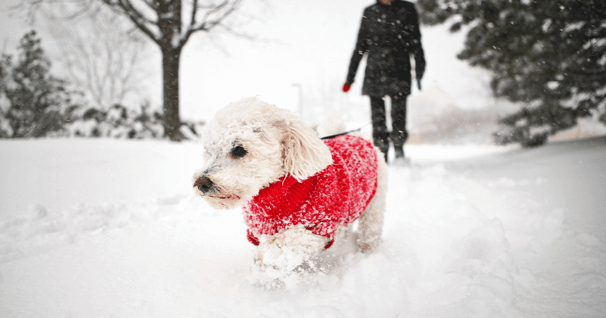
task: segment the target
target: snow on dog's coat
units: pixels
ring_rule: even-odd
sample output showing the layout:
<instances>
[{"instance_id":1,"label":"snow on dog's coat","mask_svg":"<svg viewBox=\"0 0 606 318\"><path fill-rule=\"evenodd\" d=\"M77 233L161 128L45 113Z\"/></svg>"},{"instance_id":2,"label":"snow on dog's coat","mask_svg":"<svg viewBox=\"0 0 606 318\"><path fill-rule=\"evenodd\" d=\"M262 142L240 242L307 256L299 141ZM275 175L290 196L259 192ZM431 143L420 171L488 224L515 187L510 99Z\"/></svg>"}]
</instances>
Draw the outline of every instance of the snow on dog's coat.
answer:
<instances>
[{"instance_id":1,"label":"snow on dog's coat","mask_svg":"<svg viewBox=\"0 0 606 318\"><path fill-rule=\"evenodd\" d=\"M206 151L204 167L194 174L194 190L215 208L226 209L244 206L245 222L248 226L248 239L259 247L256 262L264 266L289 270L293 269L269 254L296 252L299 261L293 263L300 264L331 245L337 230L359 219L359 234L356 244L361 251L368 251L375 247L380 240L385 204L386 168L382 158L370 142L359 137L343 136L322 141L314 130L307 126L294 114L254 98L248 98L229 105L217 113L215 118L207 127L203 136L203 143Z\"/></svg>"},{"instance_id":2,"label":"snow on dog's coat","mask_svg":"<svg viewBox=\"0 0 606 318\"><path fill-rule=\"evenodd\" d=\"M244 211L245 221L248 227L248 239L255 245L259 244L258 238L262 235L274 235L293 226L302 225L314 234L330 238L327 248L332 244L336 232L340 226L349 224L358 219L376 193L378 177L377 173L378 165L377 155L371 143L359 137L344 135L323 141L331 151L334 163L303 181L299 182L290 175L285 176L263 189L246 204Z\"/></svg>"}]
</instances>

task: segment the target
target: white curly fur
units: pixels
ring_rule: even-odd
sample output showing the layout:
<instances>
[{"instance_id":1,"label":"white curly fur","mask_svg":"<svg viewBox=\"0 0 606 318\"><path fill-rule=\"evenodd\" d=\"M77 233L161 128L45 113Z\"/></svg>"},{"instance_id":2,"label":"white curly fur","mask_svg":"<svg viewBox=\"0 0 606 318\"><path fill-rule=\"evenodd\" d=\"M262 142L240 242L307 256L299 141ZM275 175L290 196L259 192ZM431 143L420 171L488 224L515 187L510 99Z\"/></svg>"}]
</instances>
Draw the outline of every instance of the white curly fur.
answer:
<instances>
[{"instance_id":1,"label":"white curly fur","mask_svg":"<svg viewBox=\"0 0 606 318\"><path fill-rule=\"evenodd\" d=\"M194 182L202 175L210 176L217 190L210 194L205 194L196 189L197 193L205 198L213 207L221 209L231 209L242 205L256 195L258 191L288 173L300 181L309 177L332 163L331 153L314 131L288 110L281 109L254 98L248 98L227 106L218 112L213 120L205 129L202 140L205 150L205 166L194 175ZM236 145L244 147L248 152L244 158L234 158L229 154Z\"/></svg>"},{"instance_id":2,"label":"white curly fur","mask_svg":"<svg viewBox=\"0 0 606 318\"><path fill-rule=\"evenodd\" d=\"M193 177L195 191L214 207L220 209L229 209L242 206L262 189L288 173L300 181L309 177L322 170L332 163L332 158L329 150L314 130L307 126L295 114L252 97L229 105L217 113L215 118L206 128L202 139L205 150L204 165ZM355 242L360 251L369 251L376 247L380 240L385 202L387 170L381 153L377 151L379 180L377 192L359 219L359 233ZM264 251L286 250L284 246L290 246L289 250L306 251L302 254L302 261L323 250L327 239L304 229L292 228L270 237L262 237L257 262L270 259L263 255ZM203 177L212 181L212 189L203 192L196 186L196 182ZM238 146L243 147L247 152L245 156L239 158L233 155L234 148ZM271 265L273 269L281 262L274 257L270 263L261 266ZM288 268L293 266L291 261Z\"/></svg>"}]
</instances>

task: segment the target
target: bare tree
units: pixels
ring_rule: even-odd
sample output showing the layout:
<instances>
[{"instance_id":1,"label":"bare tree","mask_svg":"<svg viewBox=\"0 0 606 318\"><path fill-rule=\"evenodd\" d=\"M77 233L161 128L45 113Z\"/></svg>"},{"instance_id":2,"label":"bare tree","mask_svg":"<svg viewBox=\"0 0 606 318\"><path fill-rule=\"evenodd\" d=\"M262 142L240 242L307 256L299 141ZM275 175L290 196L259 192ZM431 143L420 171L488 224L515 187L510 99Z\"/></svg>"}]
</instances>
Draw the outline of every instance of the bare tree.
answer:
<instances>
[{"instance_id":1,"label":"bare tree","mask_svg":"<svg viewBox=\"0 0 606 318\"><path fill-rule=\"evenodd\" d=\"M165 135L176 142L182 138L179 129L181 125L179 111L179 69L180 59L183 47L194 33L201 31L207 32L224 23L225 19L240 7L242 0L224 0L220 1L194 0L190 3L185 3L181 0L101 0L108 6L117 12L130 18L136 26L159 46L162 54L163 82L163 103Z\"/></svg>"},{"instance_id":2,"label":"bare tree","mask_svg":"<svg viewBox=\"0 0 606 318\"><path fill-rule=\"evenodd\" d=\"M128 95L135 93L140 88L143 81L142 57L145 51L146 41L136 29L132 32L124 32L127 28L132 28L132 24L123 18L112 13L103 8L85 13L77 19L66 20L57 18L56 11L63 6L54 6L42 12L47 21L48 29L58 45L61 60L72 82L87 94L90 100L100 107L109 107L114 104L122 104Z\"/></svg>"},{"instance_id":3,"label":"bare tree","mask_svg":"<svg viewBox=\"0 0 606 318\"><path fill-rule=\"evenodd\" d=\"M163 80L163 109L165 136L174 141L180 141L183 137L179 129L181 125L179 110L179 71L180 59L183 48L194 33L201 32L209 32L217 28L222 28L227 31L234 33L227 23L227 19L242 6L243 0L97 0L74 0L71 4L79 8L73 12L74 16L87 11L99 1L117 13L130 19L134 25L159 46L162 56ZM30 16L33 11L46 3L66 3L62 0L21 0L21 7L29 8Z\"/></svg>"}]
</instances>

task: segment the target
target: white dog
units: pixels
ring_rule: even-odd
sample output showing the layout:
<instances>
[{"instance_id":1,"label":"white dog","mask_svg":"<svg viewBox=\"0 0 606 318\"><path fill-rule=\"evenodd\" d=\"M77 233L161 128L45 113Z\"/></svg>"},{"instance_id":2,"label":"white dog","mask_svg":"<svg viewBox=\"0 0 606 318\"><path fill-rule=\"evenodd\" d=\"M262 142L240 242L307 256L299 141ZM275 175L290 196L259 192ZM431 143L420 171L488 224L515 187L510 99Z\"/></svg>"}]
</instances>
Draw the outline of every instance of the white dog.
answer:
<instances>
[{"instance_id":1,"label":"white dog","mask_svg":"<svg viewBox=\"0 0 606 318\"><path fill-rule=\"evenodd\" d=\"M204 198L214 207L220 209L229 209L242 206L249 241L259 246L255 262L258 267L267 270L289 272L305 264L308 260L331 246L340 227L348 228L355 220L359 220L359 232L354 241L361 252L372 251L380 241L385 205L386 179L386 167L381 153L367 140L348 135L323 140L318 137L317 133L289 111L281 109L254 98L248 98L229 105L217 113L215 119L207 125L203 137L205 152L205 162L203 168L194 174L193 180L196 193Z\"/></svg>"}]
</instances>

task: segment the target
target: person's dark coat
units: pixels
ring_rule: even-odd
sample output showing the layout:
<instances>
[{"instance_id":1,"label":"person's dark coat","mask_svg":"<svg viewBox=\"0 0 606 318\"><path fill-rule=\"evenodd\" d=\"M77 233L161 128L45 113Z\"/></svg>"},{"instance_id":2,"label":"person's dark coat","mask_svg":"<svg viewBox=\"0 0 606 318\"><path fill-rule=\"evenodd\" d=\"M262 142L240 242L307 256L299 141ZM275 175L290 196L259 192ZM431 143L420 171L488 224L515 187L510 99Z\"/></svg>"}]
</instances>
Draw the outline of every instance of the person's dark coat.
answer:
<instances>
[{"instance_id":1,"label":"person's dark coat","mask_svg":"<svg viewBox=\"0 0 606 318\"><path fill-rule=\"evenodd\" d=\"M353 84L359 64L364 54L368 53L367 64L363 86L361 94L375 97L392 96L406 96L410 94L411 80L411 69L410 56L414 54L416 75L419 80L423 76L425 65L424 54L421 43L417 11L412 3L398 0L394 0L390 5L385 5L378 1L373 5L365 8L355 49L351 60L346 83Z\"/></svg>"}]
</instances>

